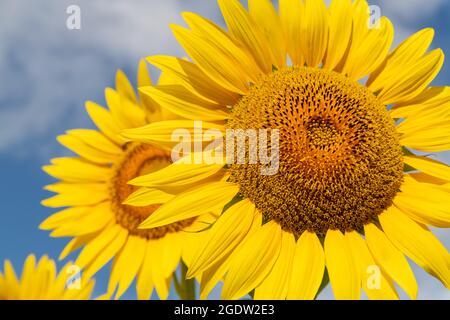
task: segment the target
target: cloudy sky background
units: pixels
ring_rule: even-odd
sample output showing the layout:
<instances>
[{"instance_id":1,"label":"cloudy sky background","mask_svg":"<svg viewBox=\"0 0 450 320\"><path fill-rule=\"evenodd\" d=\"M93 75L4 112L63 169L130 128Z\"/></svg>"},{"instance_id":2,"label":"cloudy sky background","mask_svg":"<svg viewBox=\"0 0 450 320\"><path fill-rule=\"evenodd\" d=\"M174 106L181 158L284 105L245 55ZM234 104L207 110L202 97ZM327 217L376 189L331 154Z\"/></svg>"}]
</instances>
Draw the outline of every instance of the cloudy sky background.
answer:
<instances>
[{"instance_id":1,"label":"cloudy sky background","mask_svg":"<svg viewBox=\"0 0 450 320\"><path fill-rule=\"evenodd\" d=\"M0 171L2 180L0 184L0 262L9 257L19 270L27 253L46 254L56 258L67 240L49 238L47 233L38 230L37 225L53 211L42 207L38 202L50 195L41 188L53 181L39 169L52 158L69 154L55 140L56 136L71 128L93 126L84 111L84 102L89 99L104 104L103 92L105 87L112 86L116 69L121 68L134 80L138 61L142 57L157 54L184 55L167 26L171 23L182 23L180 13L184 11L195 11L223 25L215 0L133 0L129 1L109 0L1 0L0 6ZM435 47L440 47L450 55L450 2L443 0L374 0L369 3L381 6L382 14L391 18L396 28L396 43L421 28L432 27L436 29ZM436 280L414 266L420 287L419 299L450 299L450 293ZM67 7L75 4L81 8L81 30L70 30L66 29ZM446 62L434 85L445 85L450 83L450 61ZM101 293L106 289L107 271L99 273L96 292ZM448 249L450 245L449 232L440 230L438 234ZM328 287L320 298L332 298L331 291ZM450 163L449 153L435 157ZM134 290L129 290L127 298L134 298ZM157 71L152 69L153 79L157 79Z\"/></svg>"}]
</instances>

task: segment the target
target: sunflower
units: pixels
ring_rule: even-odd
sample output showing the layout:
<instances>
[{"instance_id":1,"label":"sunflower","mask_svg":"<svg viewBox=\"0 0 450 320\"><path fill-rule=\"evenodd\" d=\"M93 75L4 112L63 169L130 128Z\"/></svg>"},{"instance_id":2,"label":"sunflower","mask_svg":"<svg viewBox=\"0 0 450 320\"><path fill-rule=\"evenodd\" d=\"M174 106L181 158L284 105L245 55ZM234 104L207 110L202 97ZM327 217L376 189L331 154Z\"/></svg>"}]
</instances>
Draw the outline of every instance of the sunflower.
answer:
<instances>
[{"instance_id":1,"label":"sunflower","mask_svg":"<svg viewBox=\"0 0 450 320\"><path fill-rule=\"evenodd\" d=\"M124 136L137 141L167 146L174 129L185 128L189 134L198 130L194 143L207 142L206 130L220 130L225 137L228 130L267 129L279 131L279 165L276 175L262 175L262 164L200 161L196 163L172 164L156 174L145 175L132 181L133 185L143 187L177 187L196 182L197 186L181 192L158 209L141 224L141 228L154 228L192 217L211 209L223 208L223 212L207 232L194 257L187 276L201 275L201 297L205 298L218 281L223 280L222 299L238 299L252 292L256 299L314 299L329 277L335 299L359 299L362 288L370 299L398 299L395 283L412 298L417 298L418 286L406 256L450 288L449 255L446 249L430 231L427 226L446 228L450 225L450 170L448 166L418 153L447 151L450 146L450 88L429 86L443 65L444 55L440 49L428 51L434 35L433 29L420 30L391 51L394 33L392 23L385 16L372 24L367 1L333 0L328 7L322 0L279 0L279 13L269 0L249 0L249 11L238 0L218 0L228 30L224 30L207 19L192 13L182 14L189 28L172 25L174 35L190 57L190 61L169 56L152 56L148 61L173 77L177 85L145 87L140 90L159 103L162 107L183 117L184 121L164 121L125 131ZM201 132L197 127L198 121L202 121Z\"/></svg>"},{"instance_id":2,"label":"sunflower","mask_svg":"<svg viewBox=\"0 0 450 320\"><path fill-rule=\"evenodd\" d=\"M44 255L38 262L34 255L29 255L24 264L22 272L21 279L17 279L13 266L9 260L5 260L3 273L0 271L0 300L86 300L90 299L94 286L94 280L88 280L85 276L77 278L77 268L71 263L66 264L58 274L57 273L55 262Z\"/></svg>"},{"instance_id":3,"label":"sunflower","mask_svg":"<svg viewBox=\"0 0 450 320\"><path fill-rule=\"evenodd\" d=\"M66 207L62 210L48 217L39 227L45 230L51 230L51 237L71 237L72 239L61 253L60 259L64 259L68 254L83 247L74 264L84 269L84 274L88 277L92 276L113 258L113 262L107 293L112 294L116 291L115 298L120 298L129 287L135 277L138 299L148 299L155 287L160 299L168 298L170 282L181 258L184 263L188 263L193 248L191 244L200 236L195 231L204 228L203 222L208 220L208 215L181 220L162 227L146 230L138 230L139 224L155 211L162 203L174 197L171 193L148 188L137 191L135 187L128 185L128 181L141 174L155 172L171 163L170 153L150 144L129 142L120 136L121 130L142 126L156 120L169 119L173 116L163 110L152 100L144 96L138 97L129 81L121 70L116 75L116 90L107 87L105 94L109 110L91 102L86 103L87 111L99 130L78 129L69 131L57 139L61 144L77 154L77 157L56 158L51 161L51 165L42 167L44 171L60 181L45 188L58 194L43 201L43 205L53 208ZM138 82L139 86L149 86L151 82L145 61L139 63ZM129 197L138 202L139 207L127 205L124 201ZM162 75L161 84L170 80Z\"/></svg>"}]
</instances>

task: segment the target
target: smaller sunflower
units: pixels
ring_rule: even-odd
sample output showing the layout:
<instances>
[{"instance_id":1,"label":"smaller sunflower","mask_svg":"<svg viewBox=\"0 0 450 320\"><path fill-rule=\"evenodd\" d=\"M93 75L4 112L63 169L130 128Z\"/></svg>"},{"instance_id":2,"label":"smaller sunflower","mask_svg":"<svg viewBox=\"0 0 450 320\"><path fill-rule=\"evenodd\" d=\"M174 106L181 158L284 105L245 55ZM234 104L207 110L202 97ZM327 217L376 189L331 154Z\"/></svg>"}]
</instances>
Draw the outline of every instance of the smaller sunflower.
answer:
<instances>
[{"instance_id":1,"label":"smaller sunflower","mask_svg":"<svg viewBox=\"0 0 450 320\"><path fill-rule=\"evenodd\" d=\"M34 255L29 255L24 264L21 277L18 278L10 261L6 260L4 263L4 270L0 274L0 300L86 300L90 299L95 283L93 280L90 280L86 277L82 277L72 282L71 280L77 273L76 269L72 263L67 263L58 274L55 262L44 255L38 262Z\"/></svg>"},{"instance_id":2,"label":"smaller sunflower","mask_svg":"<svg viewBox=\"0 0 450 320\"><path fill-rule=\"evenodd\" d=\"M79 248L83 248L75 263L82 268L87 276L92 276L109 262L113 260L108 289L108 294L116 293L115 297L119 299L130 286L134 278L137 278L137 295L139 299L149 299L154 287L161 299L167 299L172 275L181 261L188 266L194 242L202 235L194 232L205 228L204 223L213 218L207 214L176 221L164 227L145 230L138 229L139 225L155 211L161 204L173 197L169 190L163 191L147 188L139 190L127 183L140 175L157 172L171 163L170 152L147 143L128 142L121 137L121 130L147 125L156 120L170 120L172 116L160 108L153 100L143 96L138 96L124 73L119 70L116 80L116 89L107 88L105 94L109 110L91 102L86 103L88 113L99 130L73 129L58 138L60 143L79 156L53 159L52 164L43 168L49 175L62 180L45 188L58 194L43 201L43 205L53 208L65 207L65 209L51 216L40 225L41 229L52 231L51 237L71 237L72 239L60 255L60 260ZM138 74L138 86L150 86L151 82L145 62L141 61ZM136 207L128 205L126 201L128 197L137 202ZM168 78L160 78L159 83L170 82Z\"/></svg>"}]
</instances>

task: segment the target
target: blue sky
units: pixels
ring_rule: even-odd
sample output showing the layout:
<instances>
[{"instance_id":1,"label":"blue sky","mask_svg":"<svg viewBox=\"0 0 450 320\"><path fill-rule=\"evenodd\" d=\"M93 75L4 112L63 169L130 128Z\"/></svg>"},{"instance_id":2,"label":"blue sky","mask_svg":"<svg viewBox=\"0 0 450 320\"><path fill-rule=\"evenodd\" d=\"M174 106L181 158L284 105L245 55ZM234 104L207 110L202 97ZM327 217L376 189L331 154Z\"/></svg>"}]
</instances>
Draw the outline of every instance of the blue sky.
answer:
<instances>
[{"instance_id":1,"label":"blue sky","mask_svg":"<svg viewBox=\"0 0 450 320\"><path fill-rule=\"evenodd\" d=\"M53 181L39 169L52 158L69 154L55 140L56 136L71 128L93 126L84 111L84 101L91 100L103 103L103 89L112 85L116 69L121 68L134 80L138 59L147 55L164 54L183 55L182 51L173 38L168 27L169 23L181 23L180 12L193 11L204 15L217 22L222 23L215 0L138 0L130 1L108 0L46 0L38 1L16 0L1 0L0 5L0 157L0 171L2 179L0 186L0 262L9 257L19 270L27 253L46 254L56 258L67 241L63 239L51 239L46 232L38 230L39 223L54 211L40 206L40 201L50 195L41 188ZM450 56L450 2L445 0L381 0L370 2L381 7L382 14L391 18L396 28L396 43L422 27L433 27L436 31L434 46L442 48ZM449 292L435 280L416 267L420 288L419 298L450 299ZM66 25L66 7L75 3L81 7L81 30L67 30ZM434 85L445 85L450 83L450 60L446 62ZM101 293L106 289L107 272L100 272L96 292ZM448 248L450 244L449 232L441 230L438 234ZM448 153L436 157L449 163L450 157ZM331 298L330 290L326 290L322 298ZM130 292L126 298L132 298L134 294ZM153 70L153 78L158 74Z\"/></svg>"}]
</instances>

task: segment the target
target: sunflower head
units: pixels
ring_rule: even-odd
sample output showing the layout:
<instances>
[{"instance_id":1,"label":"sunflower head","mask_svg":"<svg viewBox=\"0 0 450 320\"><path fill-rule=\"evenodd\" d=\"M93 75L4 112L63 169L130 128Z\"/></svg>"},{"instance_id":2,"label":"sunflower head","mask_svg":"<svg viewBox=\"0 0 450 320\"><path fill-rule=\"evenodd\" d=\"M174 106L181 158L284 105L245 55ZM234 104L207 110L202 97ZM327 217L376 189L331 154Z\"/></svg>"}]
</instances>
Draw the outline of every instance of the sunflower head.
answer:
<instances>
[{"instance_id":1,"label":"sunflower head","mask_svg":"<svg viewBox=\"0 0 450 320\"><path fill-rule=\"evenodd\" d=\"M82 248L75 262L87 276L92 276L110 261L114 260L108 286L108 294L120 298L130 286L135 278L138 299L150 299L154 287L161 299L167 298L173 274L180 262L187 263L191 258L191 243L197 238L197 234L184 231L202 229L205 225L198 225L202 219L197 217L203 215L210 219L208 212L198 212L197 216L186 219L177 219L170 224L150 229L139 229L140 224L160 208L161 204L173 198L170 190L162 191L149 187L139 188L128 183L133 179L160 171L171 164L170 154L166 148L143 142L132 142L122 136L122 130L152 125L152 121L170 121L174 115L161 109L157 103L149 97L137 92L123 72L119 71L116 77L116 87L104 90L108 109L91 102L86 103L87 111L99 130L78 129L72 130L57 138L61 144L75 153L73 157L58 158L51 160L52 164L42 168L59 181L45 188L57 194L42 202L45 206L63 209L47 218L39 227L45 230L51 230L52 237L71 237L70 241L60 255L61 260L77 249ZM148 72L145 61L140 61L138 73L138 86L147 87L152 84ZM128 203L129 198L140 202L133 207ZM166 81L162 74L160 82Z\"/></svg>"},{"instance_id":2,"label":"sunflower head","mask_svg":"<svg viewBox=\"0 0 450 320\"><path fill-rule=\"evenodd\" d=\"M66 264L57 274L55 262L44 255L38 262L34 255L29 255L24 264L21 276L18 278L10 261L6 260L4 264L4 270L0 274L0 300L86 300L90 299L94 286L94 281L82 276L78 274L79 268L71 263Z\"/></svg>"}]
</instances>

